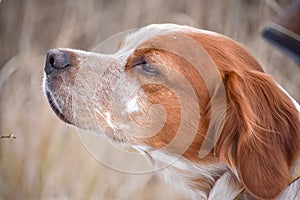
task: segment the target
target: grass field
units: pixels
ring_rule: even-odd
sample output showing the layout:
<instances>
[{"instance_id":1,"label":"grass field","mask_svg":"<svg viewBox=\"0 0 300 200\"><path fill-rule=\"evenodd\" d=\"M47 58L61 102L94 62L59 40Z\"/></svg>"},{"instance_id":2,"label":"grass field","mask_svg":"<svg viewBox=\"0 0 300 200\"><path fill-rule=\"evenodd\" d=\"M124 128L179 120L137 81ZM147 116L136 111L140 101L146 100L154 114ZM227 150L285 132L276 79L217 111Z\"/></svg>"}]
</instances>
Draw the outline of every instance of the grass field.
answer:
<instances>
[{"instance_id":1,"label":"grass field","mask_svg":"<svg viewBox=\"0 0 300 200\"><path fill-rule=\"evenodd\" d=\"M0 135L14 134L18 139L6 139L0 140L0 200L39 199L112 199L120 200L149 199L163 200L187 199L171 187L161 182L152 174L137 175L121 173L104 166L93 158L86 150L82 144L75 129L62 123L53 113L43 95L42 87L43 69L45 61L45 55L48 49L58 47L66 47L90 50L107 37L128 29L140 27L152 23L160 23L169 22L189 25L222 33L240 42L249 49L260 61L268 73L272 74L275 78L296 100L300 101L300 67L289 58L278 50L274 48L261 38L261 32L276 12L274 1L252 0L216 0L212 1L202 0L154 0L148 1L136 0L112 1L106 0L67 1L57 0L1 0L0 6ZM291 1L285 0L277 0L279 8ZM104 146L100 146L99 150L105 151ZM113 155L115 159L121 159L117 155Z\"/></svg>"}]
</instances>

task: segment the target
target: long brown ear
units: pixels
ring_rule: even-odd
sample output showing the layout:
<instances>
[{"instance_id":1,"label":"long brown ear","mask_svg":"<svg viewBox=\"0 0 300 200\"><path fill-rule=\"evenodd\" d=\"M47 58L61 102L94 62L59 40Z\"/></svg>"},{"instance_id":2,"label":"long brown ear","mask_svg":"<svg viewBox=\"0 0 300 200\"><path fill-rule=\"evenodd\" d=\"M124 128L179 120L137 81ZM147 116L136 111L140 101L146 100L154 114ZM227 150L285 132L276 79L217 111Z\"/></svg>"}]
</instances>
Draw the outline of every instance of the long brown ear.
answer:
<instances>
[{"instance_id":1,"label":"long brown ear","mask_svg":"<svg viewBox=\"0 0 300 200\"><path fill-rule=\"evenodd\" d=\"M227 107L228 105L226 120L217 149L221 159L228 164L233 171L240 176L241 181L248 191L255 196L261 199L272 199L279 195L288 185L290 181L290 174L289 169L295 159L299 154L300 141L299 138L300 133L299 116L297 111L292 102L282 90L274 83L272 79L262 72L253 70L253 71L228 72L224 74L226 80L224 80L227 97Z\"/></svg>"}]
</instances>

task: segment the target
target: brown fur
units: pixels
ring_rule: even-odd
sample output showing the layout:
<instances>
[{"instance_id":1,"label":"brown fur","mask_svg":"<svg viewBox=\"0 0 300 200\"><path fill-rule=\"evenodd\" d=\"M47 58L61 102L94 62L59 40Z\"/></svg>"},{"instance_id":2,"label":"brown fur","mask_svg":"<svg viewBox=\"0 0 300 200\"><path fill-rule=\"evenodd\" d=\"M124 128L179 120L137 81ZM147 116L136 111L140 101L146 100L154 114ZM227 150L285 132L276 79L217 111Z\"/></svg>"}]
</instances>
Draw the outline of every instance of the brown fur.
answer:
<instances>
[{"instance_id":1,"label":"brown fur","mask_svg":"<svg viewBox=\"0 0 300 200\"><path fill-rule=\"evenodd\" d=\"M285 95L268 75L264 74L260 65L245 49L230 40L215 41L211 38L192 36L195 40L199 41L208 52L219 68L223 75L227 98L227 116L225 125L222 131L221 137L216 147L216 151L222 161L228 163L233 171L237 170L244 185L255 197L266 199L270 199L279 195L288 185L291 181L290 172L290 167L299 155L300 147L300 129L298 113L290 99Z\"/></svg>"}]
</instances>

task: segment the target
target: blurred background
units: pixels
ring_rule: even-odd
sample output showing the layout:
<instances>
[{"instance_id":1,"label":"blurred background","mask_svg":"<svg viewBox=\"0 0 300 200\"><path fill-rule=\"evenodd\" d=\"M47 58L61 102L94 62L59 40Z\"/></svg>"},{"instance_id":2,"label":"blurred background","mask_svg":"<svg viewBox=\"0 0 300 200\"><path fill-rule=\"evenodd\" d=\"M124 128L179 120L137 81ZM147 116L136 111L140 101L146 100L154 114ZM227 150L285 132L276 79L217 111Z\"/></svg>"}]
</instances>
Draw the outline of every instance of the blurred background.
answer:
<instances>
[{"instance_id":1,"label":"blurred background","mask_svg":"<svg viewBox=\"0 0 300 200\"><path fill-rule=\"evenodd\" d=\"M137 175L120 173L102 165L93 158L86 150L82 144L75 129L62 123L51 110L43 94L42 87L43 69L45 61L45 55L48 49L58 47L66 47L90 50L103 40L122 31L143 26L152 23L164 23L169 22L189 25L222 33L236 40L246 46L262 64L266 72L270 73L296 100L300 102L300 67L291 59L262 39L261 32L275 14L291 1L287 0L216 0L212 1L202 0L153 0L149 1L135 0L67 0L0 0L0 131L0 135L14 134L18 139L0 139L0 200L21 199L112 199L120 200L151 199L163 200L168 199L188 199L181 194L157 179L153 174Z\"/></svg>"}]
</instances>

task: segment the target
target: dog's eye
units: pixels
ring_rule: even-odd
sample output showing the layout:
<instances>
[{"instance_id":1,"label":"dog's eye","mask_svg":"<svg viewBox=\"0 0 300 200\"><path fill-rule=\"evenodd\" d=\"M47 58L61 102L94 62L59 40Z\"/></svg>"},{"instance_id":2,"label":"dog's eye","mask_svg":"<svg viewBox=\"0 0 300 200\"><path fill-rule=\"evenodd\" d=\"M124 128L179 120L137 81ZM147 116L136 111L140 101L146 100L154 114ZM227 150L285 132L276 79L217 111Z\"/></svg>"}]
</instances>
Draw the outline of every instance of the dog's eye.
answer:
<instances>
[{"instance_id":1,"label":"dog's eye","mask_svg":"<svg viewBox=\"0 0 300 200\"><path fill-rule=\"evenodd\" d=\"M149 63L145 63L141 65L142 68L145 72L153 74L158 74L158 73Z\"/></svg>"},{"instance_id":2,"label":"dog's eye","mask_svg":"<svg viewBox=\"0 0 300 200\"><path fill-rule=\"evenodd\" d=\"M155 75L160 73L154 68L153 67L153 66L145 61L141 61L141 62L135 64L133 67L139 70L141 70L146 73L149 74Z\"/></svg>"}]
</instances>

